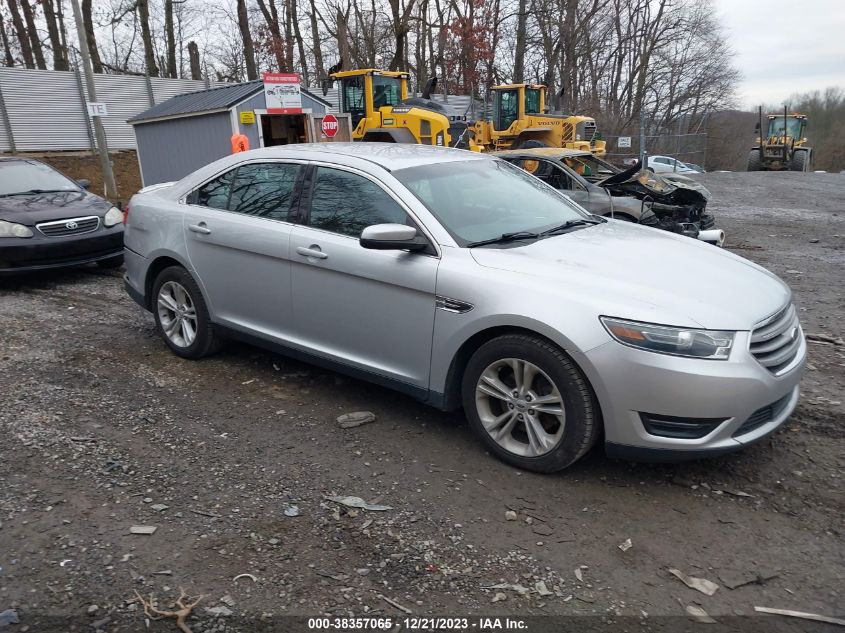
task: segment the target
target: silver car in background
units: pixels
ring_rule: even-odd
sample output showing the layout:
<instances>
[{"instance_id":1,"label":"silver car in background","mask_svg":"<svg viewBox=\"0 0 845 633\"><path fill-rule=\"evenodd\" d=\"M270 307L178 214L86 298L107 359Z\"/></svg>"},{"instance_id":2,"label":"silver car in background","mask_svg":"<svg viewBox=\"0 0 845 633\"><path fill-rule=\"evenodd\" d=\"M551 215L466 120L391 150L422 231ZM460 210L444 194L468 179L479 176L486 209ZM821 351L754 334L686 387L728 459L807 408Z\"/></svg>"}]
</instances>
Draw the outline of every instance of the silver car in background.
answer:
<instances>
[{"instance_id":1,"label":"silver car in background","mask_svg":"<svg viewBox=\"0 0 845 633\"><path fill-rule=\"evenodd\" d=\"M741 257L687 238L589 214L554 189L502 160L463 151L412 145L360 143L274 147L228 156L176 182L146 188L131 199L125 230L126 290L153 315L168 347L182 357L196 359L214 352L223 338L235 338L391 387L445 410L461 408L491 453L520 468L551 473L575 462L602 436L608 454L638 459L684 459L717 454L741 448L774 432L795 408L807 349L788 287L774 275Z\"/></svg>"}]
</instances>

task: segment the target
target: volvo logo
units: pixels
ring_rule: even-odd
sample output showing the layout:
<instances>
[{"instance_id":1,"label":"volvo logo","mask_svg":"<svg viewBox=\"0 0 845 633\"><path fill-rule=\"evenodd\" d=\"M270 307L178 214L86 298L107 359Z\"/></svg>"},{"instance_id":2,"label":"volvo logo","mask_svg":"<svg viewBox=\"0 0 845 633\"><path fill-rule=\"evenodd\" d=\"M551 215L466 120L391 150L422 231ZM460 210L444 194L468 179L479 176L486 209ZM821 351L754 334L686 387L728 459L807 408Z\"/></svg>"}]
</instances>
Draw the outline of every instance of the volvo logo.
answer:
<instances>
[{"instance_id":1,"label":"volvo logo","mask_svg":"<svg viewBox=\"0 0 845 633\"><path fill-rule=\"evenodd\" d=\"M65 227L70 230L73 230L78 228L78 223L72 220L65 223Z\"/></svg>"}]
</instances>

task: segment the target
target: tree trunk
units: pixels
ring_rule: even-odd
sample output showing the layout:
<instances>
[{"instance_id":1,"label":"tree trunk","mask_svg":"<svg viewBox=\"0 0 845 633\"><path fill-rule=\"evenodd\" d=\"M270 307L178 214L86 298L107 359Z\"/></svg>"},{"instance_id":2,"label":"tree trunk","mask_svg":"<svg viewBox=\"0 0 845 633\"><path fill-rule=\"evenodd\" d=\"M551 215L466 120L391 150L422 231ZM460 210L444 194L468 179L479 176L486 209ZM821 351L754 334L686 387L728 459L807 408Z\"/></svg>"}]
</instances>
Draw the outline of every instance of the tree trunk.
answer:
<instances>
[{"instance_id":1,"label":"tree trunk","mask_svg":"<svg viewBox=\"0 0 845 633\"><path fill-rule=\"evenodd\" d=\"M293 26L294 36L297 44L304 84L307 86L311 86L310 76L307 57L298 19L297 18L298 12L296 0L289 0L289 10L294 17L293 22Z\"/></svg>"},{"instance_id":2,"label":"tree trunk","mask_svg":"<svg viewBox=\"0 0 845 633\"><path fill-rule=\"evenodd\" d=\"M66 51L64 48L57 19L52 0L41 0L41 4L47 27L53 55L54 70L69 70Z\"/></svg>"},{"instance_id":3,"label":"tree trunk","mask_svg":"<svg viewBox=\"0 0 845 633\"><path fill-rule=\"evenodd\" d=\"M199 80L202 78L200 58L198 46L195 41L190 41L187 46L189 58L190 66L191 79L195 80Z\"/></svg>"},{"instance_id":4,"label":"tree trunk","mask_svg":"<svg viewBox=\"0 0 845 633\"><path fill-rule=\"evenodd\" d=\"M9 41L5 27L5 21L0 18L0 38L2 41L5 65L8 67L13 67L15 61L11 51L11 47Z\"/></svg>"},{"instance_id":5,"label":"tree trunk","mask_svg":"<svg viewBox=\"0 0 845 633\"><path fill-rule=\"evenodd\" d=\"M40 40L35 22L35 18L33 8L27 0L20 0L20 2L30 40L31 47L37 68L46 70L46 64L43 53L43 48Z\"/></svg>"},{"instance_id":6,"label":"tree trunk","mask_svg":"<svg viewBox=\"0 0 845 633\"><path fill-rule=\"evenodd\" d=\"M81 7L85 32L85 36L88 44L91 62L94 73L100 74L104 72L104 68L102 62L97 46L92 14L92 0L82 0Z\"/></svg>"},{"instance_id":7,"label":"tree trunk","mask_svg":"<svg viewBox=\"0 0 845 633\"><path fill-rule=\"evenodd\" d=\"M348 36L348 13L344 13L338 5L336 16L336 25L338 45L339 57L343 64L348 65L351 63L351 51Z\"/></svg>"},{"instance_id":8,"label":"tree trunk","mask_svg":"<svg viewBox=\"0 0 845 633\"><path fill-rule=\"evenodd\" d=\"M7 0L12 18L12 22L18 41L24 63L27 68L35 68L32 50L28 33L25 27L17 4L17 0Z\"/></svg>"},{"instance_id":9,"label":"tree trunk","mask_svg":"<svg viewBox=\"0 0 845 633\"><path fill-rule=\"evenodd\" d=\"M173 6L173 0L165 0L164 6L165 16L166 63L166 67L165 76L172 78L178 78L176 58L176 41L174 25Z\"/></svg>"},{"instance_id":10,"label":"tree trunk","mask_svg":"<svg viewBox=\"0 0 845 633\"><path fill-rule=\"evenodd\" d=\"M404 10L400 12L400 0L389 0L393 21L393 26L395 41L395 51L388 70L395 71L407 70L407 62L405 51L407 40L407 36L410 30L409 20L414 6L414 0L408 0Z\"/></svg>"},{"instance_id":11,"label":"tree trunk","mask_svg":"<svg viewBox=\"0 0 845 633\"><path fill-rule=\"evenodd\" d=\"M528 13L527 0L519 0L518 8L516 34L514 67L512 79L513 83L524 83L525 70L524 66L526 46L526 37Z\"/></svg>"},{"instance_id":12,"label":"tree trunk","mask_svg":"<svg viewBox=\"0 0 845 633\"><path fill-rule=\"evenodd\" d=\"M295 15L291 8L290 2L287 0L285 2L285 33L283 42L285 49L285 56L287 63L285 72L294 72L294 46L293 23L295 19Z\"/></svg>"},{"instance_id":13,"label":"tree trunk","mask_svg":"<svg viewBox=\"0 0 845 633\"><path fill-rule=\"evenodd\" d=\"M317 10L315 4L315 0L310 0L310 21L312 40L313 51L315 62L315 71L318 81L322 81L326 76L323 59L320 36L318 25Z\"/></svg>"},{"instance_id":14,"label":"tree trunk","mask_svg":"<svg viewBox=\"0 0 845 633\"><path fill-rule=\"evenodd\" d=\"M141 27L147 73L152 77L160 77L159 70L156 61L150 26L149 15L149 0L137 0L136 6Z\"/></svg>"},{"instance_id":15,"label":"tree trunk","mask_svg":"<svg viewBox=\"0 0 845 633\"><path fill-rule=\"evenodd\" d=\"M255 58L255 51L249 25L246 0L237 0L237 10L238 24L242 39L247 76L247 80L256 80L258 76Z\"/></svg>"}]
</instances>

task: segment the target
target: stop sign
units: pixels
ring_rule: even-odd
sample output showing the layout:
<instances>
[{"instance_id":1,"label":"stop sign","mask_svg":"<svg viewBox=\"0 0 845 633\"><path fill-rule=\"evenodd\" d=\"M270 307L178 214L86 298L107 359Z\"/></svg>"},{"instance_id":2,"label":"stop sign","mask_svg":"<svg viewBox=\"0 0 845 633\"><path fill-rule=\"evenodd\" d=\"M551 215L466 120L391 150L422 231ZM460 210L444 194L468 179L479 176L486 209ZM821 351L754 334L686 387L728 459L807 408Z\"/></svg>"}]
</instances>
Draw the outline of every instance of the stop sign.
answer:
<instances>
[{"instance_id":1,"label":"stop sign","mask_svg":"<svg viewBox=\"0 0 845 633\"><path fill-rule=\"evenodd\" d=\"M330 138L336 136L339 128L339 124L337 119L332 113L327 113L322 120L321 127L323 135Z\"/></svg>"}]
</instances>

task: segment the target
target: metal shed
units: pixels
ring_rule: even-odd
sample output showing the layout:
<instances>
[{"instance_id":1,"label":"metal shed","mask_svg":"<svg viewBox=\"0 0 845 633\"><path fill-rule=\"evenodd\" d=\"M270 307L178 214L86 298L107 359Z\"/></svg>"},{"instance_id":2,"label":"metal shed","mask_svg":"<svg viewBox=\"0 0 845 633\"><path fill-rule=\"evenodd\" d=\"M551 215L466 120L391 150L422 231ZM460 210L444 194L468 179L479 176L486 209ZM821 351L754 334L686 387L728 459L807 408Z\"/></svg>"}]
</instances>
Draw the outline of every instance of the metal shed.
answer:
<instances>
[{"instance_id":1,"label":"metal shed","mask_svg":"<svg viewBox=\"0 0 845 633\"><path fill-rule=\"evenodd\" d=\"M182 94L156 105L127 121L134 129L142 181L145 186L179 179L204 165L231 153L231 136L237 133L247 135L251 148L291 143L327 140L320 138L320 120L333 104L301 87L302 114L268 114L263 81L251 81ZM344 133L334 140L350 140Z\"/></svg>"}]
</instances>

